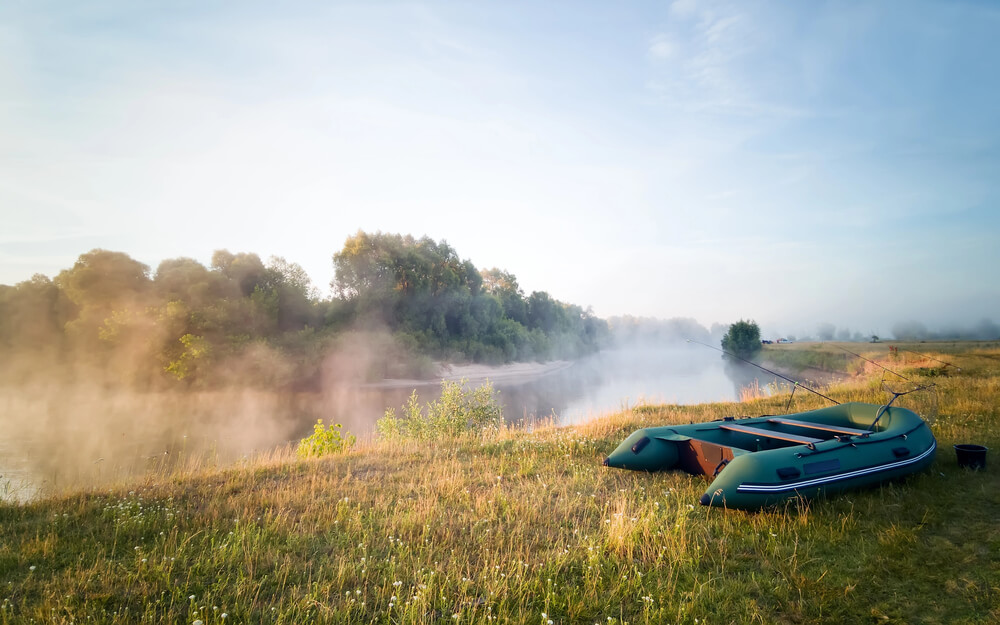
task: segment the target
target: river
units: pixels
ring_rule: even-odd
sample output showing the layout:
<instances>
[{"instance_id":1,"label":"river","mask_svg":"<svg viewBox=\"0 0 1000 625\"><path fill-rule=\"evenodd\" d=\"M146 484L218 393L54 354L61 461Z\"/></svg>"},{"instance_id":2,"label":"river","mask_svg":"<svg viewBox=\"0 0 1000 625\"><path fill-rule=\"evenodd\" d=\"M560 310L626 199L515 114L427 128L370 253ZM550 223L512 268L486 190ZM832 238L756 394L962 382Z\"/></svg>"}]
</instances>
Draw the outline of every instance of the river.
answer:
<instances>
[{"instance_id":1,"label":"river","mask_svg":"<svg viewBox=\"0 0 1000 625\"><path fill-rule=\"evenodd\" d=\"M340 424L360 438L371 434L376 420L390 407L400 408L413 388L333 388L321 393L274 393L246 389L191 393L137 393L41 384L0 390L0 499L25 500L67 488L97 486L149 473L173 470L182 466L226 465L291 444L308 435L317 419ZM571 424L645 402L686 404L738 400L741 389L756 382L764 388L776 379L748 366L726 363L719 354L693 345L605 351L538 378L495 384L508 422L550 418L561 424ZM440 388L430 384L416 389L422 402L437 398Z\"/></svg>"}]
</instances>

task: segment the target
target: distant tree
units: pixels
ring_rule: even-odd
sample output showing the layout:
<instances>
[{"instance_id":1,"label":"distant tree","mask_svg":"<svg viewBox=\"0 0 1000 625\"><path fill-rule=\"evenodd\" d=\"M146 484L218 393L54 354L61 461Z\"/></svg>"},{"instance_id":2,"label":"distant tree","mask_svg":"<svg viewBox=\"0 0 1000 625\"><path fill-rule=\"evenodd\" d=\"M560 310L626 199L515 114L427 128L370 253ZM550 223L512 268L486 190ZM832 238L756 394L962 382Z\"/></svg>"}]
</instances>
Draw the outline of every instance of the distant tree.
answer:
<instances>
[{"instance_id":1,"label":"distant tree","mask_svg":"<svg viewBox=\"0 0 1000 625\"><path fill-rule=\"evenodd\" d=\"M212 268L234 282L238 287L243 296L249 297L260 286L267 286L268 280L268 271L257 254L251 253L243 253L233 254L225 250L218 250L213 254L212 263Z\"/></svg>"},{"instance_id":2,"label":"distant tree","mask_svg":"<svg viewBox=\"0 0 1000 625\"><path fill-rule=\"evenodd\" d=\"M124 303L132 303L144 293L151 283L149 276L149 267L133 259L125 253L96 249L80 256L72 268L63 271L56 277L55 282L74 304L82 310L93 309L110 310Z\"/></svg>"},{"instance_id":3,"label":"distant tree","mask_svg":"<svg viewBox=\"0 0 1000 625\"><path fill-rule=\"evenodd\" d=\"M682 343L689 339L705 342L713 341L709 330L692 318L678 318L662 319L634 317L626 315L622 317L613 317L608 320L610 338L619 344L636 343L648 344L653 343ZM725 331L725 328L719 333L720 337Z\"/></svg>"},{"instance_id":4,"label":"distant tree","mask_svg":"<svg viewBox=\"0 0 1000 625\"><path fill-rule=\"evenodd\" d=\"M196 260L188 258L176 258L162 261L156 270L153 281L156 294L163 301L180 301L192 308L197 308L210 305L217 299L227 296L225 278L218 272L211 271Z\"/></svg>"},{"instance_id":5,"label":"distant tree","mask_svg":"<svg viewBox=\"0 0 1000 625\"><path fill-rule=\"evenodd\" d=\"M477 361L492 362L559 357L574 357L597 350L608 335L607 323L593 316L591 311L557 301L544 292L535 292L526 298L513 274L495 268L480 272L470 261L461 259L445 241L436 242L429 238L360 231L347 239L342 250L334 255L335 278L332 283L335 299L326 312L327 323L341 325L350 323L385 324L396 334L409 337L418 349L447 358L460 354Z\"/></svg>"},{"instance_id":6,"label":"distant tree","mask_svg":"<svg viewBox=\"0 0 1000 625\"><path fill-rule=\"evenodd\" d=\"M990 319L984 317L974 328L972 338L976 340L997 340L1000 336L1000 325L999 325Z\"/></svg>"},{"instance_id":7,"label":"distant tree","mask_svg":"<svg viewBox=\"0 0 1000 625\"><path fill-rule=\"evenodd\" d=\"M824 322L817 325L817 334L820 341L832 341L836 332L836 326L828 322Z\"/></svg>"},{"instance_id":8,"label":"distant tree","mask_svg":"<svg viewBox=\"0 0 1000 625\"><path fill-rule=\"evenodd\" d=\"M50 369L96 382L152 390L175 387L212 388L234 383L274 387L318 381L328 346L343 333L368 326L388 329L394 344L399 343L414 363L431 362L431 357L489 362L575 357L598 350L608 337L608 325L587 309L558 301L541 291L526 298L513 274L495 269L481 272L445 242L399 235L357 232L334 257L335 296L323 302L302 267L277 256L264 263L257 254L216 250L209 268L191 257L160 261L155 271L124 253L96 249L80 256L75 264L51 279L40 275L14 286L0 285L0 354L0 375Z\"/></svg>"},{"instance_id":9,"label":"distant tree","mask_svg":"<svg viewBox=\"0 0 1000 625\"><path fill-rule=\"evenodd\" d=\"M483 290L498 299L503 309L504 314L509 318L523 325L527 325L527 316L528 306L523 292L519 285L515 276L508 272L494 268L481 271L483 283Z\"/></svg>"},{"instance_id":10,"label":"distant tree","mask_svg":"<svg viewBox=\"0 0 1000 625\"><path fill-rule=\"evenodd\" d=\"M152 281L149 277L149 267L133 259L125 253L95 249L80 256L72 268L62 271L56 276L54 283L76 308L77 312L76 318L66 324L67 332L75 338L85 343L95 341L103 325L117 313L120 317L143 310L148 303Z\"/></svg>"},{"instance_id":11,"label":"distant tree","mask_svg":"<svg viewBox=\"0 0 1000 625\"><path fill-rule=\"evenodd\" d=\"M761 349L760 330L758 325L754 320L741 320L731 325L721 341L722 349L744 359L749 359L756 355Z\"/></svg>"},{"instance_id":12,"label":"distant tree","mask_svg":"<svg viewBox=\"0 0 1000 625\"><path fill-rule=\"evenodd\" d=\"M43 349L48 346L57 346L62 340L63 326L70 314L74 312L73 307L57 286L46 276L36 273L31 279L20 283L14 287L4 286L0 287L0 345L33 349Z\"/></svg>"},{"instance_id":13,"label":"distant tree","mask_svg":"<svg viewBox=\"0 0 1000 625\"><path fill-rule=\"evenodd\" d=\"M924 340L929 338L929 333L925 325L919 321L912 320L895 323L893 326L892 331L893 336L898 340Z\"/></svg>"},{"instance_id":14,"label":"distant tree","mask_svg":"<svg viewBox=\"0 0 1000 625\"><path fill-rule=\"evenodd\" d=\"M528 300L528 329L538 328L546 334L550 334L562 325L564 320L564 311L557 301L553 300L547 292L531 292Z\"/></svg>"},{"instance_id":15,"label":"distant tree","mask_svg":"<svg viewBox=\"0 0 1000 625\"><path fill-rule=\"evenodd\" d=\"M271 256L267 265L267 287L274 293L278 303L276 312L278 327L282 331L297 330L316 325L319 318L318 309L313 303L318 299L318 295L304 269L299 264L288 262L283 257Z\"/></svg>"}]
</instances>

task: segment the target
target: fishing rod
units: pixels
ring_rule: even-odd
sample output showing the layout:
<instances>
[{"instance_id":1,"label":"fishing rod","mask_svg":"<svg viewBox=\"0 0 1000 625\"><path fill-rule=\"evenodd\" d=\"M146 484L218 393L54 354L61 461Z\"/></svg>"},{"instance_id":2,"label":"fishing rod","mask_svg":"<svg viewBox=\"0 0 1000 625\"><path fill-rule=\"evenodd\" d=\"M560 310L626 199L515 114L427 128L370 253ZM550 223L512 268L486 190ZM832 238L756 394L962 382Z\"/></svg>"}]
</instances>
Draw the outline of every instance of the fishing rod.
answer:
<instances>
[{"instance_id":1,"label":"fishing rod","mask_svg":"<svg viewBox=\"0 0 1000 625\"><path fill-rule=\"evenodd\" d=\"M897 349L911 353L943 364L946 366L953 366L956 370L961 371L962 369L952 363L947 362L939 359L934 358L928 355L919 353L905 348L895 347Z\"/></svg>"},{"instance_id":2,"label":"fishing rod","mask_svg":"<svg viewBox=\"0 0 1000 625\"><path fill-rule=\"evenodd\" d=\"M731 357L758 368L770 374L794 384L793 393L794 389L800 387L833 403L839 405L839 402L823 394L804 385L797 381L762 366L758 364L722 349L691 339L686 339L688 343L695 343L720 352Z\"/></svg>"},{"instance_id":3,"label":"fishing rod","mask_svg":"<svg viewBox=\"0 0 1000 625\"><path fill-rule=\"evenodd\" d=\"M882 388L894 397L886 404L880 407L875 419L869 427L869 431L873 431L878 422L896 400L900 397L918 391L934 388L934 384L919 386L907 391L901 392L894 391L886 386L884 375L883 376ZM909 382L914 383L914 381L871 360L861 355L846 349L839 345L834 346L865 361L875 365L888 372L900 378Z\"/></svg>"},{"instance_id":4,"label":"fishing rod","mask_svg":"<svg viewBox=\"0 0 1000 625\"><path fill-rule=\"evenodd\" d=\"M839 345L833 345L844 351L876 366L904 380L912 382L913 381L896 372L889 369L878 363L852 351L846 349Z\"/></svg>"},{"instance_id":5,"label":"fishing rod","mask_svg":"<svg viewBox=\"0 0 1000 625\"><path fill-rule=\"evenodd\" d=\"M869 431L874 431L875 426L896 400L900 397L911 393L934 388L936 384L931 384L920 386L904 392L896 392L885 386L885 383L883 379L883 390L884 390L893 395L892 399L886 404L880 407L876 414L876 418L869 427Z\"/></svg>"}]
</instances>

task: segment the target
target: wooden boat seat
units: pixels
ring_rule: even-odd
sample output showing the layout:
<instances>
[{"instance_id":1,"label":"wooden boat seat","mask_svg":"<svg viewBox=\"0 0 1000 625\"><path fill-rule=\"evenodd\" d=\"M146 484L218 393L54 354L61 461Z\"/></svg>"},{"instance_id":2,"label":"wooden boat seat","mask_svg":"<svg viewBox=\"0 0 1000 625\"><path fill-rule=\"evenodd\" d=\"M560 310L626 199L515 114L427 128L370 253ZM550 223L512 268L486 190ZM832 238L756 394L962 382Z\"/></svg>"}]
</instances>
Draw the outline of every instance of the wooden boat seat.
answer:
<instances>
[{"instance_id":1,"label":"wooden boat seat","mask_svg":"<svg viewBox=\"0 0 1000 625\"><path fill-rule=\"evenodd\" d=\"M729 423L718 426L723 429L764 437L787 441L805 445L822 442L822 439L815 438L797 435L771 430Z\"/></svg>"},{"instance_id":2,"label":"wooden boat seat","mask_svg":"<svg viewBox=\"0 0 1000 625\"><path fill-rule=\"evenodd\" d=\"M823 424L814 422L802 421L780 417L775 417L767 420L772 423L783 424L832 432L840 434L859 435L870 434L870 431L840 426Z\"/></svg>"}]
</instances>

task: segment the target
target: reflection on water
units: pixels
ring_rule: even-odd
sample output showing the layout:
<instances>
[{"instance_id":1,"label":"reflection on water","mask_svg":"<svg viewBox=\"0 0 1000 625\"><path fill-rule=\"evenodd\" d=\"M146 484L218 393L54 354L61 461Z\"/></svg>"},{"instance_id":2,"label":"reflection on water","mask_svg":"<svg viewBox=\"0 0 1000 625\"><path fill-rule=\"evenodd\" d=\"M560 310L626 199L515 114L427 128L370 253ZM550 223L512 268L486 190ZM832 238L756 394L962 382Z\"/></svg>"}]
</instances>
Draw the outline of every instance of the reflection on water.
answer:
<instances>
[{"instance_id":1,"label":"reflection on water","mask_svg":"<svg viewBox=\"0 0 1000 625\"><path fill-rule=\"evenodd\" d=\"M682 347L635 349L606 351L577 363L571 368L515 388L501 388L508 414L543 416L554 413L562 423L574 423L641 403L693 404L697 403L738 400L741 389L757 381L762 388L775 381L774 377L743 363L726 363L719 355L695 346L686 345Z\"/></svg>"},{"instance_id":2,"label":"reflection on water","mask_svg":"<svg viewBox=\"0 0 1000 625\"><path fill-rule=\"evenodd\" d=\"M316 419L342 423L346 429L360 436L368 435L387 407L400 408L413 389L335 388L322 393L280 393L245 390L192 393L135 393L41 385L27 389L0 388L0 498L23 500L64 488L104 484L128 477L204 462L224 464L294 442L309 434ZM552 417L564 424L574 423L643 402L687 404L738 399L741 389L757 380L762 388L775 381L773 377L742 363L726 363L718 354L688 344L682 347L606 351L551 374L522 383L496 384L508 421ZM423 403L437 398L440 388L428 386L417 389Z\"/></svg>"}]
</instances>

